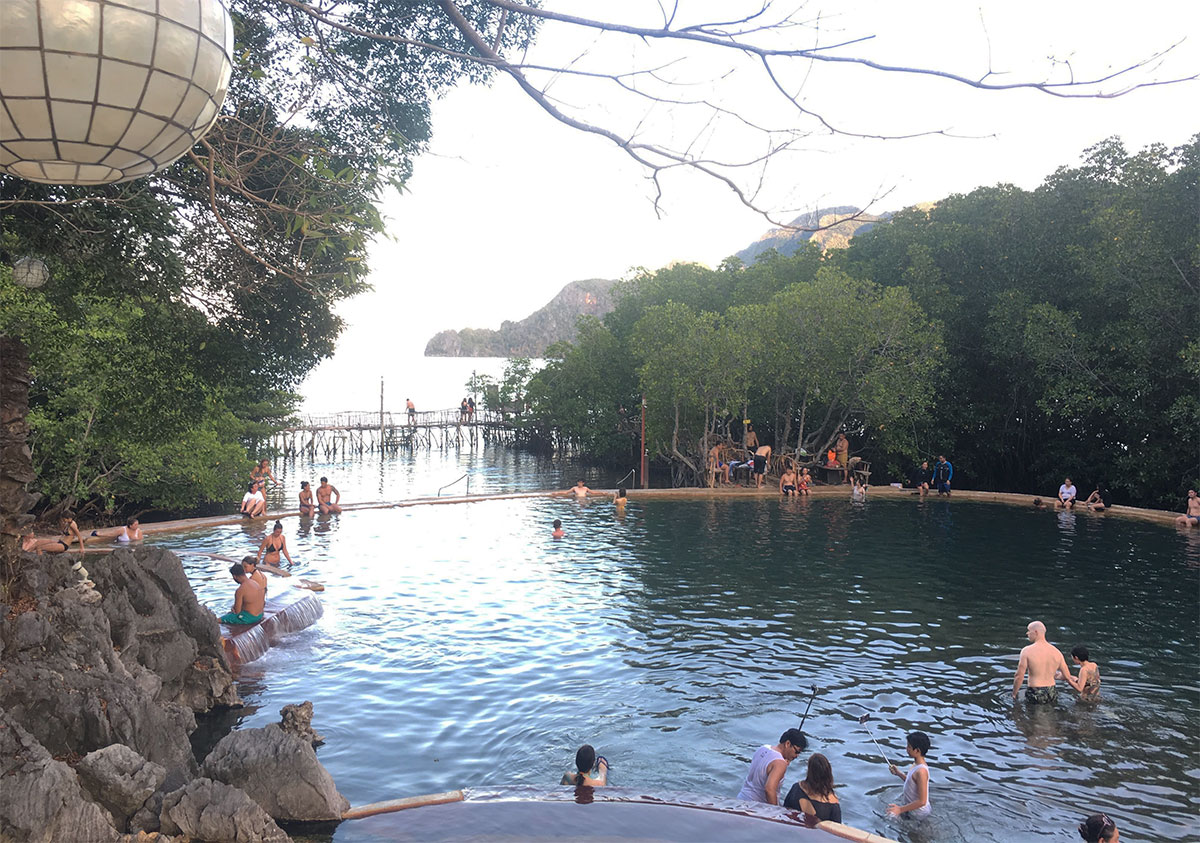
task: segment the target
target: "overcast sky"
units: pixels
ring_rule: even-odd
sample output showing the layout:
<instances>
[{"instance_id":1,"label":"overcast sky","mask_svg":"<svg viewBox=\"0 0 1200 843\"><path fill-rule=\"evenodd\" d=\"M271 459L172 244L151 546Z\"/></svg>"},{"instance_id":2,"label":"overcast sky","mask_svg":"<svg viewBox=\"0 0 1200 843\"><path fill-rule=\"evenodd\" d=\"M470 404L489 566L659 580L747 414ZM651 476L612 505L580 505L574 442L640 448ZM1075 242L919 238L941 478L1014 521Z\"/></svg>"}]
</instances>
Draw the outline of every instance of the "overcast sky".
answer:
<instances>
[{"instance_id":1,"label":"overcast sky","mask_svg":"<svg viewBox=\"0 0 1200 843\"><path fill-rule=\"evenodd\" d=\"M419 355L431 334L446 328L489 327L530 314L572 279L623 277L634 267L656 268L676 259L715 264L762 235L772 224L743 206L727 188L696 173L668 176L658 215L646 172L609 141L580 133L551 119L506 77L489 86L456 88L434 105L432 142L403 194L389 197L384 208L392 239L376 242L371 258L373 291L340 307L349 324L336 356L314 372L304 387L308 406L330 407L332 392L378 391L378 378ZM1178 145L1200 130L1200 85L1194 82L1144 89L1116 99L1064 99L1030 91L980 91L951 81L877 72L840 64L793 71L805 105L850 132L890 134L943 129L956 135L900 140L868 140L816 134L771 164L763 194L768 209L788 218L803 210L849 203L883 212L1002 182L1033 189L1058 166L1076 164L1083 149L1115 133L1133 150L1153 142ZM1145 58L1183 40L1164 60L1136 76L1145 81L1200 73L1200 2L1087 3L843 0L803 7L813 25L789 31L786 38L804 46L869 35L873 40L839 51L890 63L947 70L976 79L991 68L1001 80L1096 75ZM718 95L772 125L805 126L754 66L691 49L674 72L689 81L688 97ZM659 138L678 140L690 130L681 110L620 102L565 78L551 92L593 121L620 126L639 120ZM548 64L586 52L589 66L625 70L659 61L656 55L619 37L576 33L548 24L530 58ZM656 3L606 1L551 4L572 12L651 23ZM702 137L710 155L753 157L761 149L747 133L715 131ZM731 1L683 6L729 10Z\"/></svg>"}]
</instances>

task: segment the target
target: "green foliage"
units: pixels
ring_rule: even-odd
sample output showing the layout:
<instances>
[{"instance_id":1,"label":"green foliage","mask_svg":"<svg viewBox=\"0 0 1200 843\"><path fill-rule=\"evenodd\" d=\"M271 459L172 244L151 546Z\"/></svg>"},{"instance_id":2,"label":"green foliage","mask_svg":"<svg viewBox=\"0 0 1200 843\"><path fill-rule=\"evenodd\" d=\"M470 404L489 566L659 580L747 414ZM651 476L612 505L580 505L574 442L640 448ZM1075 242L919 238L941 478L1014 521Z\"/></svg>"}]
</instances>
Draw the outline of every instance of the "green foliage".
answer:
<instances>
[{"instance_id":1,"label":"green foliage","mask_svg":"<svg viewBox=\"0 0 1200 843\"><path fill-rule=\"evenodd\" d=\"M918 431L920 456L953 452L957 478L980 488L1045 492L1069 473L1081 487L1107 481L1120 501L1173 507L1200 470L1196 374L1191 366L1200 320L1195 290L1200 289L1200 228L1197 224L1200 139L1172 151L1156 145L1131 155L1113 138L1087 151L1081 167L1060 169L1033 193L1002 186L947 198L927 214L913 209L854 241L841 260L849 271L908 288L916 302L944 323L948 364L931 425Z\"/></svg>"}]
</instances>

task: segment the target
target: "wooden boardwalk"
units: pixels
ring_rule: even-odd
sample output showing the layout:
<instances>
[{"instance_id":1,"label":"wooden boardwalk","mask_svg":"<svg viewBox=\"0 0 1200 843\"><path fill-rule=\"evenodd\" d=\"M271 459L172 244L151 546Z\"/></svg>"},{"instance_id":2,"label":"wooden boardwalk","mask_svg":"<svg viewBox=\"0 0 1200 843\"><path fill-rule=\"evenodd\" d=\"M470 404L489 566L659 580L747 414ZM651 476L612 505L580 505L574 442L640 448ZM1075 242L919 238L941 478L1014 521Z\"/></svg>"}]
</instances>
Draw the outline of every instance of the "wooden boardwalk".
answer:
<instances>
[{"instance_id":1,"label":"wooden boardwalk","mask_svg":"<svg viewBox=\"0 0 1200 843\"><path fill-rule=\"evenodd\" d=\"M312 457L321 455L329 459L377 452L390 453L403 449L476 447L483 443L510 443L515 435L515 426L507 414L478 410L466 421L458 408L409 414L405 412L349 411L323 416L304 416L295 425L282 429L271 438L271 444L282 456L305 455Z\"/></svg>"}]
</instances>

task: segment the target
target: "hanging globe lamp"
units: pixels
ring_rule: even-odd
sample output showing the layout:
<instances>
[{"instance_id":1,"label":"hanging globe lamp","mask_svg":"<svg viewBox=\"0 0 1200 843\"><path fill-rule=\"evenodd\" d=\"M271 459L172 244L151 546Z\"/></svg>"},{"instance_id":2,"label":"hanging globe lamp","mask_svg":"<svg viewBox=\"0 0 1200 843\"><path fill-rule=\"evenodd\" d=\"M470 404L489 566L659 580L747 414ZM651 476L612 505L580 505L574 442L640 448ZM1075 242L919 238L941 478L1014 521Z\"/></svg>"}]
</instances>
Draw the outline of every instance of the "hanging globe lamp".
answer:
<instances>
[{"instance_id":1,"label":"hanging globe lamp","mask_svg":"<svg viewBox=\"0 0 1200 843\"><path fill-rule=\"evenodd\" d=\"M0 172L41 183L95 185L123 181L157 172L185 154L214 123L228 89L232 66L233 28L226 0L0 0Z\"/></svg>"}]
</instances>

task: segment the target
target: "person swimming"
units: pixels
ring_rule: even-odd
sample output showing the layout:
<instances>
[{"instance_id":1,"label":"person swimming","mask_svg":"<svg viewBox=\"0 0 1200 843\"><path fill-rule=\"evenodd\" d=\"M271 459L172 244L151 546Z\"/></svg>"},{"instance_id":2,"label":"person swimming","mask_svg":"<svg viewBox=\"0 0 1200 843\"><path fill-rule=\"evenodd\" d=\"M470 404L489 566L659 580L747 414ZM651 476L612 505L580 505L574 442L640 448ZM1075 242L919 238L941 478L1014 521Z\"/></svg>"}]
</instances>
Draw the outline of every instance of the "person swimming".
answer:
<instances>
[{"instance_id":1,"label":"person swimming","mask_svg":"<svg viewBox=\"0 0 1200 843\"><path fill-rule=\"evenodd\" d=\"M577 786L599 787L607 785L607 773L610 767L603 755L597 755L594 748L590 745L585 744L578 749L575 759L576 772L565 772L560 783L565 786ZM590 775L593 771L597 772L595 776Z\"/></svg>"},{"instance_id":2,"label":"person swimming","mask_svg":"<svg viewBox=\"0 0 1200 843\"><path fill-rule=\"evenodd\" d=\"M619 487L614 497L614 505L619 509L624 507L628 500L627 491L624 487Z\"/></svg>"},{"instance_id":3,"label":"person swimming","mask_svg":"<svg viewBox=\"0 0 1200 843\"><path fill-rule=\"evenodd\" d=\"M1119 843L1119 831L1115 823L1104 812L1088 816L1077 827L1080 837L1087 843Z\"/></svg>"},{"instance_id":4,"label":"person swimming","mask_svg":"<svg viewBox=\"0 0 1200 843\"><path fill-rule=\"evenodd\" d=\"M266 564L278 567L281 553L287 559L289 567L294 564L286 544L286 539L283 535L283 527L281 521L276 521L271 533L266 536L260 545L256 559L262 558Z\"/></svg>"},{"instance_id":5,"label":"person swimming","mask_svg":"<svg viewBox=\"0 0 1200 843\"><path fill-rule=\"evenodd\" d=\"M552 523L553 528L552 537L555 539L560 539L564 537L565 533L562 527L562 523L560 519L555 519Z\"/></svg>"}]
</instances>

